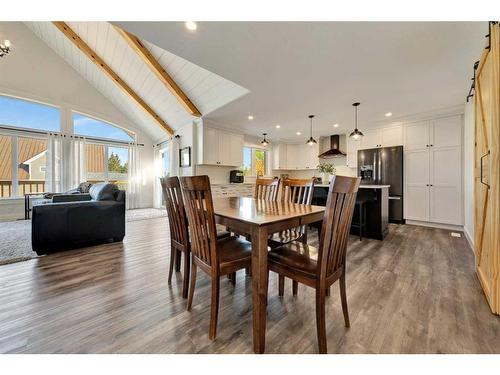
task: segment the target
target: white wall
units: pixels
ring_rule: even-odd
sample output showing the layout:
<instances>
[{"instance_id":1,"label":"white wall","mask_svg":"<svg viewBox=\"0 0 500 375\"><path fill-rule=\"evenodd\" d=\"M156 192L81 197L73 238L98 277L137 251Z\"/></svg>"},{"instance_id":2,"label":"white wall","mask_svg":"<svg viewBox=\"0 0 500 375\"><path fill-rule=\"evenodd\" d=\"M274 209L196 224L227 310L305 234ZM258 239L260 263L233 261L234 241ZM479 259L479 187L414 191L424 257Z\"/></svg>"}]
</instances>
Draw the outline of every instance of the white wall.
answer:
<instances>
[{"instance_id":1,"label":"white wall","mask_svg":"<svg viewBox=\"0 0 500 375\"><path fill-rule=\"evenodd\" d=\"M475 126L475 118L473 101L465 104L464 121L464 191L464 232L472 247L474 242L474 196L473 192L474 188L474 158Z\"/></svg>"},{"instance_id":2,"label":"white wall","mask_svg":"<svg viewBox=\"0 0 500 375\"><path fill-rule=\"evenodd\" d=\"M140 207L152 207L152 172L153 156L152 141L140 128L124 115L108 100L96 90L69 65L50 48L46 45L21 22L0 22L0 32L12 42L12 52L3 58L0 64L0 94L5 94L43 102L61 107L63 130L70 131L67 126L70 122L70 111L74 110L88 114L113 123L125 128L135 133L139 144L143 142L145 146L140 148L140 162L142 167L147 173L140 200ZM10 217L22 215L22 205L4 202L0 206L0 220L8 212ZM11 204L17 207L13 212Z\"/></svg>"}]
</instances>

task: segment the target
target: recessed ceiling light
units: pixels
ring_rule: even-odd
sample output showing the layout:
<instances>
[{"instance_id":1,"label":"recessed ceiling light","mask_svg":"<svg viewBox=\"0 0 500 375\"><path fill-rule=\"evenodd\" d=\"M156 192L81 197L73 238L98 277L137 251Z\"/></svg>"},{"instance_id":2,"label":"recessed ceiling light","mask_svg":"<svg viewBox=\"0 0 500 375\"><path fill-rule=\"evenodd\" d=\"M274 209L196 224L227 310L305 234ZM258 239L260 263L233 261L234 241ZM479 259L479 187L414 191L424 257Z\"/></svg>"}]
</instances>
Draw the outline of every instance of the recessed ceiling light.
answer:
<instances>
[{"instance_id":1,"label":"recessed ceiling light","mask_svg":"<svg viewBox=\"0 0 500 375\"><path fill-rule=\"evenodd\" d=\"M248 118L248 120L253 120L254 118L254 116L253 115L249 115Z\"/></svg>"},{"instance_id":2,"label":"recessed ceiling light","mask_svg":"<svg viewBox=\"0 0 500 375\"><path fill-rule=\"evenodd\" d=\"M337 128L338 126L339 128L339 124L335 123L337 124L333 124L333 127Z\"/></svg>"},{"instance_id":3,"label":"recessed ceiling light","mask_svg":"<svg viewBox=\"0 0 500 375\"><path fill-rule=\"evenodd\" d=\"M274 126L278 129L280 128L280 125L278 125Z\"/></svg>"},{"instance_id":4,"label":"recessed ceiling light","mask_svg":"<svg viewBox=\"0 0 500 375\"><path fill-rule=\"evenodd\" d=\"M193 31L195 31L197 28L197 24L195 22L191 21L187 21L186 23L185 21L185 26L188 30Z\"/></svg>"},{"instance_id":5,"label":"recessed ceiling light","mask_svg":"<svg viewBox=\"0 0 500 375\"><path fill-rule=\"evenodd\" d=\"M388 112L384 114L386 115L384 116L388 117L391 117L392 116L392 112Z\"/></svg>"},{"instance_id":6,"label":"recessed ceiling light","mask_svg":"<svg viewBox=\"0 0 500 375\"><path fill-rule=\"evenodd\" d=\"M301 132L299 131L295 133L297 134L295 135L301 135Z\"/></svg>"}]
</instances>

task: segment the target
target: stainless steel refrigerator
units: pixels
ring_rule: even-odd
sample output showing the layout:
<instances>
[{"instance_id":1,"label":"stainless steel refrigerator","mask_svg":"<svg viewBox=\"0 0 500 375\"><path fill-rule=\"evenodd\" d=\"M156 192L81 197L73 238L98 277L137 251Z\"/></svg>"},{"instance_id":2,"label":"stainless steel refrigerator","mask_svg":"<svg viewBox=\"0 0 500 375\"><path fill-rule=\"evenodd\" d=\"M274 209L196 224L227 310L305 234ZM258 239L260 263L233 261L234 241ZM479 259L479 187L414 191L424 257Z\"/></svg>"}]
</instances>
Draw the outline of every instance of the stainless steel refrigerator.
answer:
<instances>
[{"instance_id":1,"label":"stainless steel refrigerator","mask_svg":"<svg viewBox=\"0 0 500 375\"><path fill-rule=\"evenodd\" d=\"M397 146L393 147L389 147L361 150L358 151L358 177L361 177L361 184L390 185L389 192L389 221L395 223L404 223L403 212L403 146Z\"/></svg>"}]
</instances>

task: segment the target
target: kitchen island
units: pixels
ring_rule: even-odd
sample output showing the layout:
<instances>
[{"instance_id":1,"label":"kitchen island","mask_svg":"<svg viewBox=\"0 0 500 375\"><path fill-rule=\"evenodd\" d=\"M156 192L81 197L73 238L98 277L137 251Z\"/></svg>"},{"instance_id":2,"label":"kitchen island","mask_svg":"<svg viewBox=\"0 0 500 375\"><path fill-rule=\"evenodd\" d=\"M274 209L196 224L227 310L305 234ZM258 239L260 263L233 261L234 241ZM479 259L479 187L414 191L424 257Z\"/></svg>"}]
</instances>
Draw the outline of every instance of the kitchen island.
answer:
<instances>
[{"instance_id":1,"label":"kitchen island","mask_svg":"<svg viewBox=\"0 0 500 375\"><path fill-rule=\"evenodd\" d=\"M366 225L363 233L363 237L374 238L374 239L383 240L388 232L389 204L389 189L390 185L360 185L358 192L357 198L364 201L366 216ZM314 189L313 200L313 205L326 205L326 201L329 185L325 184L317 184ZM359 212L356 208L353 218L353 222L359 222ZM351 234L359 234L359 228L351 227Z\"/></svg>"}]
</instances>

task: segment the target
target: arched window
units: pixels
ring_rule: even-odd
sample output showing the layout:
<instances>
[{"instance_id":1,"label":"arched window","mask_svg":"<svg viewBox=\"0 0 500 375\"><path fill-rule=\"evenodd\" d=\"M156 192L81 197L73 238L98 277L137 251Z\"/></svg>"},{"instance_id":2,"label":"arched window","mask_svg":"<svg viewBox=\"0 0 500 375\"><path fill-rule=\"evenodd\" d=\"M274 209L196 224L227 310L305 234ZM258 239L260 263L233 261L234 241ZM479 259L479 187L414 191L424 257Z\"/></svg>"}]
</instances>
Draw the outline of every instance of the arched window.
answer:
<instances>
[{"instance_id":1,"label":"arched window","mask_svg":"<svg viewBox=\"0 0 500 375\"><path fill-rule=\"evenodd\" d=\"M48 105L35 102L2 95L0 95L0 126L31 129L46 131L60 131L60 112L58 108Z\"/></svg>"},{"instance_id":2,"label":"arched window","mask_svg":"<svg viewBox=\"0 0 500 375\"><path fill-rule=\"evenodd\" d=\"M89 137L93 137L103 139L117 140L121 141L130 142L134 142L134 137L123 129L104 121L89 117L79 113L73 112L73 116L74 134Z\"/></svg>"}]
</instances>

